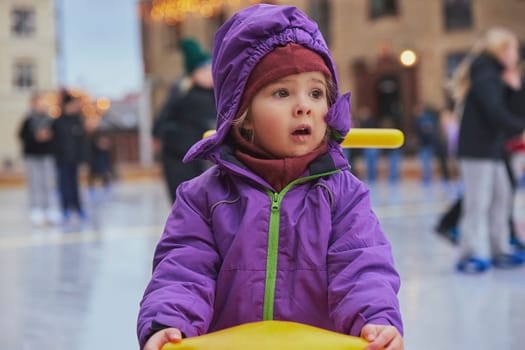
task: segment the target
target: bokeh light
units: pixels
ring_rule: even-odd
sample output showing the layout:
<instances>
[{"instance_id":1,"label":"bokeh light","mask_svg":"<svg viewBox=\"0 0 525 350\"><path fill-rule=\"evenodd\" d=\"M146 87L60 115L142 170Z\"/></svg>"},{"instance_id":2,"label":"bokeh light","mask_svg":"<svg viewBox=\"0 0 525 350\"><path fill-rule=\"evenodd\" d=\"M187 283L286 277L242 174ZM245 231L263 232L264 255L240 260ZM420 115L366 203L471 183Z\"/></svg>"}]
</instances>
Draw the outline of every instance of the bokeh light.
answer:
<instances>
[{"instance_id":1,"label":"bokeh light","mask_svg":"<svg viewBox=\"0 0 525 350\"><path fill-rule=\"evenodd\" d=\"M400 61L403 65L408 67L412 66L416 63L417 59L417 55L416 54L413 50L408 49L403 51L402 51L400 55Z\"/></svg>"},{"instance_id":2,"label":"bokeh light","mask_svg":"<svg viewBox=\"0 0 525 350\"><path fill-rule=\"evenodd\" d=\"M111 103L108 97L102 97L98 99L97 98L96 104L97 108L103 111L110 109Z\"/></svg>"}]
</instances>

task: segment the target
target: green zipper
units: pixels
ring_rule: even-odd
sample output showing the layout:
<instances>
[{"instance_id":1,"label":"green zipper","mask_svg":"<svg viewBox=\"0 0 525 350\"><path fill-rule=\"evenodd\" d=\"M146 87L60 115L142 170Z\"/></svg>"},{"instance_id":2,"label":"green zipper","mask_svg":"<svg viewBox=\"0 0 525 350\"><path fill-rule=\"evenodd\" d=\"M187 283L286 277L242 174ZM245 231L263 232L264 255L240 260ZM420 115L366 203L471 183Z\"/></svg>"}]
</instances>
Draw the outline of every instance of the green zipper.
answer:
<instances>
[{"instance_id":1,"label":"green zipper","mask_svg":"<svg viewBox=\"0 0 525 350\"><path fill-rule=\"evenodd\" d=\"M282 191L278 193L268 190L267 192L271 201L271 211L269 227L266 275L264 300L263 313L263 320L273 320L274 312L274 305L277 267L279 248L279 237L280 213L281 203L285 195L294 185L339 172L341 170L335 170L329 172L313 175L295 180L288 184Z\"/></svg>"}]
</instances>

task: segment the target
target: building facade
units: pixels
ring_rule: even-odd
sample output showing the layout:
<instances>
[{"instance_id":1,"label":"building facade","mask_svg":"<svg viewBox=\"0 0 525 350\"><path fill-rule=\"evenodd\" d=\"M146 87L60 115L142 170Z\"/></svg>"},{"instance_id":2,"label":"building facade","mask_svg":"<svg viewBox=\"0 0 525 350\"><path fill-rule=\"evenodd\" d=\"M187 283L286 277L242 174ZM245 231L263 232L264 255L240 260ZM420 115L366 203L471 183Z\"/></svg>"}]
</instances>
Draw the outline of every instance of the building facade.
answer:
<instances>
[{"instance_id":1,"label":"building facade","mask_svg":"<svg viewBox=\"0 0 525 350\"><path fill-rule=\"evenodd\" d=\"M56 33L56 14L53 0L1 0L0 5L0 147L0 167L7 168L16 163L21 159L19 143L17 139L17 132L21 121L28 109L30 96L33 91L49 91L55 89L57 84L56 73L57 42Z\"/></svg>"},{"instance_id":2,"label":"building facade","mask_svg":"<svg viewBox=\"0 0 525 350\"><path fill-rule=\"evenodd\" d=\"M482 32L493 26L504 26L514 31L525 45L525 27L522 23L525 13L525 0L519 0L281 0L267 2L297 6L316 19L327 40L338 68L342 91L352 91L352 107L369 106L377 121L387 119L405 132L408 146L414 142L413 117L410 112L418 101L437 110L447 106L446 82L455 68ZM164 98L166 90L182 73L182 64L177 45L180 38L189 35L198 39L211 50L214 31L236 10L254 1L229 1L211 17L205 18L194 16L178 22L166 22L152 17L152 1L141 1L141 12L143 51L146 78L151 81L153 113L157 111ZM400 56L404 49L415 55L415 62L401 63Z\"/></svg>"}]
</instances>

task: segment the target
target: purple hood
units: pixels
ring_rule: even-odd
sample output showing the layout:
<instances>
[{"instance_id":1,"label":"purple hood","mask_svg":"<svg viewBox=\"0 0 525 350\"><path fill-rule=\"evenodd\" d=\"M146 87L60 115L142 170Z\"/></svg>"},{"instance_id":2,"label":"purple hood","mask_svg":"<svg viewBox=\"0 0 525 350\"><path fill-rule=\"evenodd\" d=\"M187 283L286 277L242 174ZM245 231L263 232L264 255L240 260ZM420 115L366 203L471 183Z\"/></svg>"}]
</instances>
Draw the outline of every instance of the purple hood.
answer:
<instances>
[{"instance_id":1,"label":"purple hood","mask_svg":"<svg viewBox=\"0 0 525 350\"><path fill-rule=\"evenodd\" d=\"M221 26L215 36L212 60L212 65L217 112L217 133L193 145L185 156L184 161L189 161L198 158L209 158L210 154L220 145L229 131L238 109L245 86L251 72L260 60L277 46L283 46L287 43L292 42L302 45L320 54L331 71L334 79L334 83L338 86L338 80L335 65L330 55L329 50L316 23L295 7L266 5L262 4L244 9L236 14ZM350 113L349 94L345 94L337 99L330 109L326 117L327 125L342 135L346 135L350 128Z\"/></svg>"}]
</instances>

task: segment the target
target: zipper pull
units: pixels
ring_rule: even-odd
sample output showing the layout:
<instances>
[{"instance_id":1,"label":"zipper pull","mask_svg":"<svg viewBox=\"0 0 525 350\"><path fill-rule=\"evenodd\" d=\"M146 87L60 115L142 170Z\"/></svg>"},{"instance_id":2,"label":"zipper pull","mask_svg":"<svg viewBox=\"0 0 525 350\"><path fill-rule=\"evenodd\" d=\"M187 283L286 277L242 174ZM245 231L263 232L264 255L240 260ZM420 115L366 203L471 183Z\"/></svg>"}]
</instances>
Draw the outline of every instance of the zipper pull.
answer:
<instances>
[{"instance_id":1,"label":"zipper pull","mask_svg":"<svg viewBox=\"0 0 525 350\"><path fill-rule=\"evenodd\" d=\"M279 197L278 193L273 193L272 196L272 211L278 211L279 209Z\"/></svg>"}]
</instances>

